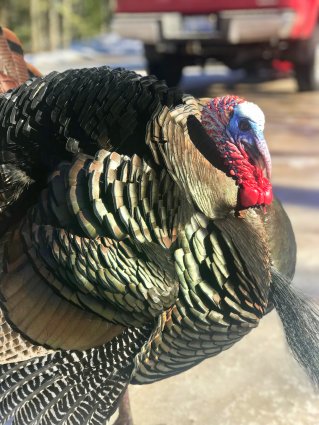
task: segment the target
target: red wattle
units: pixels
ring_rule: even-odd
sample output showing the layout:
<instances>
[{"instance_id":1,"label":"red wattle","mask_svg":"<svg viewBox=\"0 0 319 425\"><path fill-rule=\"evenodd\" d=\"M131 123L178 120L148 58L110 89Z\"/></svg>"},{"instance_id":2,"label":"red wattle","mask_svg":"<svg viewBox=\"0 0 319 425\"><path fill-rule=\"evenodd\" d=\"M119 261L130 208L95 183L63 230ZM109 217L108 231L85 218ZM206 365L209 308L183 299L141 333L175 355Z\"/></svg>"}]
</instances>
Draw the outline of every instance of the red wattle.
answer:
<instances>
[{"instance_id":1,"label":"red wattle","mask_svg":"<svg viewBox=\"0 0 319 425\"><path fill-rule=\"evenodd\" d=\"M272 187L271 189L271 187L267 189L264 193L264 204L268 205L272 203L273 199Z\"/></svg>"},{"instance_id":2,"label":"red wattle","mask_svg":"<svg viewBox=\"0 0 319 425\"><path fill-rule=\"evenodd\" d=\"M263 176L263 170L250 162L248 154L242 145L237 146L233 143L226 141L223 152L223 157L225 160L225 165L229 167L228 175L235 179L239 188L239 195L238 199L239 203L239 208L246 208L271 204L273 197L271 184L266 177Z\"/></svg>"},{"instance_id":3,"label":"red wattle","mask_svg":"<svg viewBox=\"0 0 319 425\"><path fill-rule=\"evenodd\" d=\"M273 195L271 183L265 178L263 178L262 191L263 189L264 199L264 204L267 205L271 204L273 200Z\"/></svg>"},{"instance_id":4,"label":"red wattle","mask_svg":"<svg viewBox=\"0 0 319 425\"><path fill-rule=\"evenodd\" d=\"M239 192L239 198L241 207L246 208L248 208L257 204L259 196L259 193L257 189L247 186L245 187L240 187Z\"/></svg>"}]
</instances>

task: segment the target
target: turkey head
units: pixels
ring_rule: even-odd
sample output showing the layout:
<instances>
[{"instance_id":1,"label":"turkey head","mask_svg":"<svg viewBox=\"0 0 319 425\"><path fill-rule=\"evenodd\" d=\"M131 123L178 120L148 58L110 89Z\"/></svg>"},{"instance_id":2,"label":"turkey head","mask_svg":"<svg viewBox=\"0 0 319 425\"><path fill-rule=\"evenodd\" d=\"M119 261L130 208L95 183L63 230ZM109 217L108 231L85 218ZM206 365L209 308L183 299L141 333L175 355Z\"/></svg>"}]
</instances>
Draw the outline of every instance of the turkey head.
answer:
<instances>
[{"instance_id":1,"label":"turkey head","mask_svg":"<svg viewBox=\"0 0 319 425\"><path fill-rule=\"evenodd\" d=\"M175 181L182 187L191 202L209 218L223 217L231 211L238 211L252 207L265 206L271 204L273 198L271 184L269 180L271 175L271 161L268 147L263 134L265 120L264 115L260 108L254 104L236 96L226 96L217 98L202 100L200 109L198 104L184 98L185 104L172 110L164 108L156 119L156 123L161 125L161 133L157 132L154 120L150 127L148 142L158 163L161 156Z\"/></svg>"},{"instance_id":2,"label":"turkey head","mask_svg":"<svg viewBox=\"0 0 319 425\"><path fill-rule=\"evenodd\" d=\"M264 114L258 106L241 98L234 96L226 96L212 100L203 108L202 115L202 123L208 134L215 142L217 148L224 162L228 174L234 178L239 187L239 207L246 208L261 205L269 205L272 201L272 190L268 179L271 177L271 160L267 144L263 135L265 121ZM263 175L265 170L266 177Z\"/></svg>"}]
</instances>

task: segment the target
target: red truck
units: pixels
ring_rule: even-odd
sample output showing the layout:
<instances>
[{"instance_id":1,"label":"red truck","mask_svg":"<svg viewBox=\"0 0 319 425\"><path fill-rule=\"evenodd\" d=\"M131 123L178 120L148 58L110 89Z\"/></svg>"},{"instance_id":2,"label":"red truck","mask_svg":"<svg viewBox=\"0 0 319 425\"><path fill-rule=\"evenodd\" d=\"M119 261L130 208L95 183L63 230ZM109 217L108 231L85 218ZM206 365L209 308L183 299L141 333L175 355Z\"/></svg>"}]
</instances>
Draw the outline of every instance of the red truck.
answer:
<instances>
[{"instance_id":1,"label":"red truck","mask_svg":"<svg viewBox=\"0 0 319 425\"><path fill-rule=\"evenodd\" d=\"M319 0L137 0L118 0L116 12L113 23L113 30L125 37L143 40L149 72L167 80L169 85L176 85L180 80L184 66L196 64L203 65L208 58L214 58L232 69L244 68L249 74L254 74L259 69L272 66L274 60L290 61L293 65L299 91L315 90L315 70L316 30L318 16Z\"/></svg>"}]
</instances>

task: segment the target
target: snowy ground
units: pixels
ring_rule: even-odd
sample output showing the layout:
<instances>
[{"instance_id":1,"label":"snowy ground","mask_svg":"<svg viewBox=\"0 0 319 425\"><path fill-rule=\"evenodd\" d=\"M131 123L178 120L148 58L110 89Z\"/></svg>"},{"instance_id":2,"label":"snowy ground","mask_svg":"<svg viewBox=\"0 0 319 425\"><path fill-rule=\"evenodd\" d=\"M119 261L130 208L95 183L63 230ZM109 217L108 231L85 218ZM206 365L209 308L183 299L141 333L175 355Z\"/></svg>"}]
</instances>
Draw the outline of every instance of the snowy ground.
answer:
<instances>
[{"instance_id":1,"label":"snowy ground","mask_svg":"<svg viewBox=\"0 0 319 425\"><path fill-rule=\"evenodd\" d=\"M46 73L53 70L62 71L71 68L108 65L113 66L124 66L133 69L142 69L146 66L143 54L143 48L142 43L136 40L122 39L117 34L106 34L90 40L79 42L75 42L67 49L62 49L50 52L42 52L34 54L27 54L26 59L41 70L41 72Z\"/></svg>"}]
</instances>

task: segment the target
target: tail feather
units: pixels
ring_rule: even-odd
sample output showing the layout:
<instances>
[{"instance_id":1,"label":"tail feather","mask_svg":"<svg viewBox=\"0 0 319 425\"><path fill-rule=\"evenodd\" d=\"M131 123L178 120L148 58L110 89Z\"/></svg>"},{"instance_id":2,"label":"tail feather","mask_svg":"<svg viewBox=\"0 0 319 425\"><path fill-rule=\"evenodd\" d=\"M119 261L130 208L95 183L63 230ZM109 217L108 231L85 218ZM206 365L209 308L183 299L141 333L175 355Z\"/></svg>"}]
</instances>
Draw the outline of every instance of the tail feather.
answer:
<instances>
[{"instance_id":1,"label":"tail feather","mask_svg":"<svg viewBox=\"0 0 319 425\"><path fill-rule=\"evenodd\" d=\"M100 347L84 351L58 351L43 357L15 364L7 364L0 367L0 423L4 424L8 420L13 419L12 425L69 425L73 424L90 425L101 425L114 413L121 395L128 384L135 357L149 336L150 328L146 326L140 329L129 328L108 343Z\"/></svg>"},{"instance_id":2,"label":"tail feather","mask_svg":"<svg viewBox=\"0 0 319 425\"><path fill-rule=\"evenodd\" d=\"M299 363L305 370L315 386L319 389L319 306L315 304L312 300L308 299L298 290L292 286L290 281L274 268L272 270L272 296L274 304L282 322L287 340L293 355Z\"/></svg>"},{"instance_id":3,"label":"tail feather","mask_svg":"<svg viewBox=\"0 0 319 425\"><path fill-rule=\"evenodd\" d=\"M24 59L22 44L17 36L11 31L9 29L0 27L0 93L5 92L22 84L31 77L41 75L37 69L31 65L26 63Z\"/></svg>"},{"instance_id":4,"label":"tail feather","mask_svg":"<svg viewBox=\"0 0 319 425\"><path fill-rule=\"evenodd\" d=\"M41 423L50 425L57 423L61 424L74 423L89 423L96 409L103 403L104 412L109 411L118 399L111 396L111 390L113 386L117 386L120 395L127 384L123 379L118 382L109 384L112 382L103 375L103 364L94 374L77 383L77 375L68 378L73 382L63 389L63 385L56 380L48 385L36 399L39 400L37 410L34 406L34 395L18 412L16 420L19 423L26 423L25 418L28 418L29 423ZM107 387L106 396L106 401L100 399L105 386ZM55 396L52 398L52 391ZM51 397L51 402L47 402Z\"/></svg>"},{"instance_id":5,"label":"tail feather","mask_svg":"<svg viewBox=\"0 0 319 425\"><path fill-rule=\"evenodd\" d=\"M0 28L0 46L1 68L2 77L6 76L12 79L12 83L13 87L8 86L8 80L6 80L6 84L4 84L3 91L9 88L13 88L15 82L15 86L20 85L29 78L27 67L23 57L23 52L20 40L17 37L13 32L5 28Z\"/></svg>"},{"instance_id":6,"label":"tail feather","mask_svg":"<svg viewBox=\"0 0 319 425\"><path fill-rule=\"evenodd\" d=\"M26 63L28 72L30 78L37 77L43 76L42 75L42 73L33 65L29 63Z\"/></svg>"}]
</instances>

